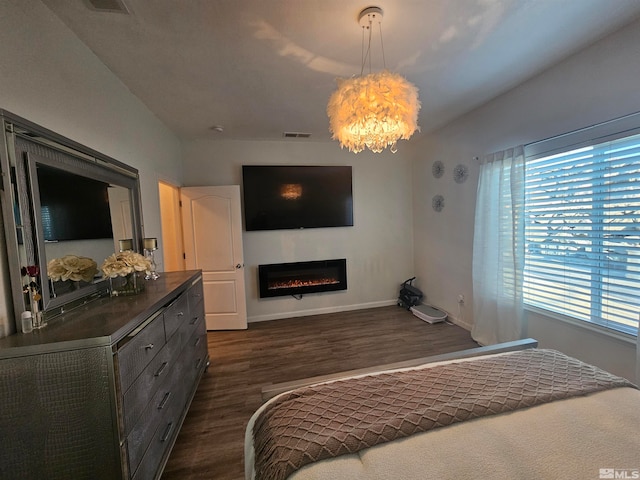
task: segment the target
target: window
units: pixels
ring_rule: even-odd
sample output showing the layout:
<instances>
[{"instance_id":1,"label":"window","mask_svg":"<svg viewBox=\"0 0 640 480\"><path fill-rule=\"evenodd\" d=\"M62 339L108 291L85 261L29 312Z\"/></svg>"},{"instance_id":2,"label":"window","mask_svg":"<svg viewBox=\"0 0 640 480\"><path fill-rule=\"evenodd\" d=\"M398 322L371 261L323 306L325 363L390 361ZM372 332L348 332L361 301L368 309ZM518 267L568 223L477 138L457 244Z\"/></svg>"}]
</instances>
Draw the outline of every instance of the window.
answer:
<instances>
[{"instance_id":1,"label":"window","mask_svg":"<svg viewBox=\"0 0 640 480\"><path fill-rule=\"evenodd\" d=\"M549 145L527 148L525 198L525 249L524 301L528 305L629 334L637 335L640 310L640 133L635 132L604 137L600 136L598 140L549 149ZM572 138L561 138L556 143L570 143Z\"/></svg>"}]
</instances>

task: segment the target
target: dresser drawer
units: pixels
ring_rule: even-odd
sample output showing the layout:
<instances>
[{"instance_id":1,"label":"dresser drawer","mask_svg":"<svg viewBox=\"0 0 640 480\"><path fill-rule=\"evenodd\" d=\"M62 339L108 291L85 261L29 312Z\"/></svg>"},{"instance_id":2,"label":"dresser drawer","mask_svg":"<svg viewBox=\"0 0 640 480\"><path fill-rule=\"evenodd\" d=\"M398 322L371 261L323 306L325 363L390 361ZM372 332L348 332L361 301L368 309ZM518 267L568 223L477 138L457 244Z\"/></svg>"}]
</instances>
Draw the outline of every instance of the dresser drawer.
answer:
<instances>
[{"instance_id":1,"label":"dresser drawer","mask_svg":"<svg viewBox=\"0 0 640 480\"><path fill-rule=\"evenodd\" d=\"M155 393L160 386L170 374L175 365L180 354L181 347L177 338L173 336L141 373L124 395L123 407L124 415L125 434L129 433L148 404L150 399Z\"/></svg>"},{"instance_id":2,"label":"dresser drawer","mask_svg":"<svg viewBox=\"0 0 640 480\"><path fill-rule=\"evenodd\" d=\"M190 393L194 386L194 381L205 367L208 360L208 355L207 334L204 328L204 320L203 318L188 340L180 359L180 367L184 373L182 380L184 384L186 393Z\"/></svg>"},{"instance_id":3,"label":"dresser drawer","mask_svg":"<svg viewBox=\"0 0 640 480\"><path fill-rule=\"evenodd\" d=\"M189 314L188 301L188 296L184 294L179 297L170 305L166 309L164 313L164 319L165 325L166 337L168 340L187 319Z\"/></svg>"},{"instance_id":4,"label":"dresser drawer","mask_svg":"<svg viewBox=\"0 0 640 480\"><path fill-rule=\"evenodd\" d=\"M204 320L203 301L199 299L199 303L194 306L190 306L189 311L189 315L188 317L179 328L179 334L182 339L181 341L183 345L185 345L194 332L201 329L206 332L206 329L204 325Z\"/></svg>"},{"instance_id":5,"label":"dresser drawer","mask_svg":"<svg viewBox=\"0 0 640 480\"><path fill-rule=\"evenodd\" d=\"M192 313L196 307L201 308L199 305L204 300L203 291L203 284L201 278L197 283L189 288L187 292L189 307Z\"/></svg>"},{"instance_id":6,"label":"dresser drawer","mask_svg":"<svg viewBox=\"0 0 640 480\"><path fill-rule=\"evenodd\" d=\"M119 348L117 355L120 377L121 391L125 392L140 374L155 357L165 344L165 329L162 316L161 314L156 314L144 323L126 338L127 342Z\"/></svg>"},{"instance_id":7,"label":"dresser drawer","mask_svg":"<svg viewBox=\"0 0 640 480\"><path fill-rule=\"evenodd\" d=\"M132 477L135 480L145 480L152 479L157 471L158 466L174 442L180 426L182 412L185 407L184 402L184 395L180 379L176 378L173 382L174 386L169 395L165 392L160 401L165 401L160 416L153 424L153 432L149 441L142 444L148 446L144 452L139 464ZM178 377L180 372L176 370ZM153 407L158 409L158 405Z\"/></svg>"},{"instance_id":8,"label":"dresser drawer","mask_svg":"<svg viewBox=\"0 0 640 480\"><path fill-rule=\"evenodd\" d=\"M127 438L127 444L130 472L136 472L145 454L151 447L154 436L161 426L166 426L175 416L174 412L180 412L180 406L184 404L184 396L181 383L182 371L174 366L165 380L160 386L152 397L147 400L146 408L131 431Z\"/></svg>"}]
</instances>

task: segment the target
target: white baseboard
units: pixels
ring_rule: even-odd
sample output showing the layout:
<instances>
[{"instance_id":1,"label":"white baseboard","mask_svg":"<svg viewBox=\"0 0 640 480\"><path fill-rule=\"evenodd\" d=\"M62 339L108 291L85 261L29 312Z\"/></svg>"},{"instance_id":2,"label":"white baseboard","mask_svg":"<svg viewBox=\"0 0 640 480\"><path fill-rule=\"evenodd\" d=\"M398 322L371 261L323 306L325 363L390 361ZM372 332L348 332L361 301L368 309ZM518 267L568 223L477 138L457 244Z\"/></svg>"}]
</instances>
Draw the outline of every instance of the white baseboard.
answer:
<instances>
[{"instance_id":1,"label":"white baseboard","mask_svg":"<svg viewBox=\"0 0 640 480\"><path fill-rule=\"evenodd\" d=\"M456 325L461 327L468 331L471 331L472 327L473 326L465 321L464 321L452 316L448 316L448 320Z\"/></svg>"},{"instance_id":2,"label":"white baseboard","mask_svg":"<svg viewBox=\"0 0 640 480\"><path fill-rule=\"evenodd\" d=\"M447 321L448 321L470 332L472 328L472 324L469 323L463 319L456 316L445 310L434 305L431 305L438 309L447 313Z\"/></svg>"},{"instance_id":3,"label":"white baseboard","mask_svg":"<svg viewBox=\"0 0 640 480\"><path fill-rule=\"evenodd\" d=\"M295 311L253 316L247 318L248 323L267 321L281 319L315 315L341 312L359 310L393 305L397 305L397 299L384 301L372 302L359 304L329 307L307 310Z\"/></svg>"}]
</instances>

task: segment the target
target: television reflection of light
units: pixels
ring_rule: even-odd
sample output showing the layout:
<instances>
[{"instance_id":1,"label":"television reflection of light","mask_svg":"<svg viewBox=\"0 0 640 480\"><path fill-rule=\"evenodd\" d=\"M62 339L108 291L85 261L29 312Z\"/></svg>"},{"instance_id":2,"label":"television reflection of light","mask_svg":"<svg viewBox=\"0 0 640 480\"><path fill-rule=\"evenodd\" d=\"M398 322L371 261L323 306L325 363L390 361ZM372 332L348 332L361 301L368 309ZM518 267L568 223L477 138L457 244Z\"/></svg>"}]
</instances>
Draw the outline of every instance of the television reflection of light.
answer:
<instances>
[{"instance_id":1,"label":"television reflection of light","mask_svg":"<svg viewBox=\"0 0 640 480\"><path fill-rule=\"evenodd\" d=\"M287 200L296 200L302 196L302 185L298 184L283 184L280 188L280 193L281 197Z\"/></svg>"}]
</instances>

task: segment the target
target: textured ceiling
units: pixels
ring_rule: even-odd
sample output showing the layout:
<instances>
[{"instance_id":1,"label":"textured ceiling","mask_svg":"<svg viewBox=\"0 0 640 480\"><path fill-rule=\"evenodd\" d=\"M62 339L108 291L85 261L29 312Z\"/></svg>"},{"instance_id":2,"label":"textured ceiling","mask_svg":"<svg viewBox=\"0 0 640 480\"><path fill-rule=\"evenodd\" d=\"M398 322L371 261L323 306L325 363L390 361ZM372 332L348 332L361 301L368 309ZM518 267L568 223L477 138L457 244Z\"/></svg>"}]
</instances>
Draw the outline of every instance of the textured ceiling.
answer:
<instances>
[{"instance_id":1,"label":"textured ceiling","mask_svg":"<svg viewBox=\"0 0 640 480\"><path fill-rule=\"evenodd\" d=\"M88 7L89 0L42 0L151 111L184 140L199 138L281 139L284 131L312 133L311 140L329 140L326 104L338 78L361 73L362 30L357 21L359 11L372 4L358 0L124 0L129 14L96 11ZM422 106L419 123L423 133L435 129L511 88L640 16L640 0L382 0L372 3L383 9L382 35L387 68L401 74L418 87ZM372 69L376 71L383 67L379 36L374 34ZM224 127L222 134L211 129L216 124Z\"/></svg>"}]
</instances>

